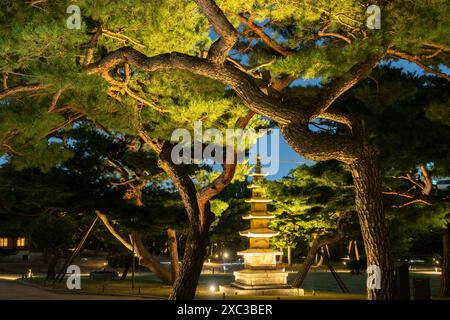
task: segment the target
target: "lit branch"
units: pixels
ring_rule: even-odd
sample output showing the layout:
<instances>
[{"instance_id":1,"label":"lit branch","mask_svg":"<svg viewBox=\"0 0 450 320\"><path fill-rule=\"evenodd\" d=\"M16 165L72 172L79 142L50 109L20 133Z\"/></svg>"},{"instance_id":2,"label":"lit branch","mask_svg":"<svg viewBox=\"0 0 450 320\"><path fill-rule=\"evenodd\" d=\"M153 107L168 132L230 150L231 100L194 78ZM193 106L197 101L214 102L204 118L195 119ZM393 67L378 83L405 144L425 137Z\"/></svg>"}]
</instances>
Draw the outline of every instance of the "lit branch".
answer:
<instances>
[{"instance_id":1,"label":"lit branch","mask_svg":"<svg viewBox=\"0 0 450 320\"><path fill-rule=\"evenodd\" d=\"M61 95L65 89L64 88L60 88L54 95L52 99L52 101L50 107L48 108L48 112L50 113L54 111L56 107L58 101Z\"/></svg>"},{"instance_id":2,"label":"lit branch","mask_svg":"<svg viewBox=\"0 0 450 320\"><path fill-rule=\"evenodd\" d=\"M425 46L439 49L446 52L450 52L450 47L440 44L428 43L424 43L423 46Z\"/></svg>"},{"instance_id":3,"label":"lit branch","mask_svg":"<svg viewBox=\"0 0 450 320\"><path fill-rule=\"evenodd\" d=\"M433 74L439 77L441 77L447 80L448 81L450 81L450 76L449 76L444 73L434 69L428 66L421 61L419 57L411 55L407 53L398 51L397 50L387 49L387 54L397 58L400 58L411 62L416 64L420 67L426 72Z\"/></svg>"},{"instance_id":4,"label":"lit branch","mask_svg":"<svg viewBox=\"0 0 450 320\"><path fill-rule=\"evenodd\" d=\"M7 72L3 72L3 89L6 90L8 89L8 74Z\"/></svg>"},{"instance_id":5,"label":"lit branch","mask_svg":"<svg viewBox=\"0 0 450 320\"><path fill-rule=\"evenodd\" d=\"M164 113L170 113L171 111L163 108L150 101L143 98L136 92L128 86L130 80L131 74L128 63L126 63L124 67L125 72L125 76L122 82L116 80L110 75L108 71L102 73L102 77L112 86L108 89L108 94L116 100L121 101L121 100L117 95L122 92L127 94L127 95L143 104L148 106L159 112Z\"/></svg>"},{"instance_id":6,"label":"lit branch","mask_svg":"<svg viewBox=\"0 0 450 320\"><path fill-rule=\"evenodd\" d=\"M334 37L342 40L350 44L352 43L351 39L340 34L331 32L324 32L320 31L318 34L318 36L323 37Z\"/></svg>"},{"instance_id":7,"label":"lit branch","mask_svg":"<svg viewBox=\"0 0 450 320\"><path fill-rule=\"evenodd\" d=\"M94 50L97 44L99 38L103 31L101 26L100 26L92 37L89 43L83 46L85 46L86 47L86 51L84 60L83 65L86 67L92 61L94 53Z\"/></svg>"},{"instance_id":8,"label":"lit branch","mask_svg":"<svg viewBox=\"0 0 450 320\"><path fill-rule=\"evenodd\" d=\"M286 49L281 46L275 41L273 40L265 33L264 28L258 26L253 23L253 19L251 17L248 19L244 16L243 15L239 15L239 17L240 21L247 25L256 35L258 35L261 40L267 45L275 51L282 55L282 56L286 57L293 54L293 52Z\"/></svg>"},{"instance_id":9,"label":"lit branch","mask_svg":"<svg viewBox=\"0 0 450 320\"><path fill-rule=\"evenodd\" d=\"M234 176L237 164L237 148L233 145L233 163L224 163L222 166L223 170L221 174L210 184L198 192L198 198L201 205L212 199L215 195L219 194L224 188L230 184ZM253 117L255 113L253 111L249 111L245 116L241 117L237 120L236 128L243 129L245 128Z\"/></svg>"},{"instance_id":10,"label":"lit branch","mask_svg":"<svg viewBox=\"0 0 450 320\"><path fill-rule=\"evenodd\" d=\"M220 35L219 39L213 43L208 52L208 59L215 63L223 64L226 61L228 54L236 43L238 36L238 32L228 20L222 11L213 0L197 0L198 5L214 28L216 32Z\"/></svg>"},{"instance_id":11,"label":"lit branch","mask_svg":"<svg viewBox=\"0 0 450 320\"><path fill-rule=\"evenodd\" d=\"M24 85L26 86L17 86L9 88L1 92L0 93L0 99L3 99L10 96L20 93L28 92L32 92L46 89L50 87L52 85L27 85L29 86Z\"/></svg>"},{"instance_id":12,"label":"lit branch","mask_svg":"<svg viewBox=\"0 0 450 320\"><path fill-rule=\"evenodd\" d=\"M367 59L367 60L352 67L349 72L331 82L323 88L322 93L311 109L313 112L310 120L320 117L332 104L334 101L360 81L368 77L372 71L380 61L381 56L376 56Z\"/></svg>"},{"instance_id":13,"label":"lit branch","mask_svg":"<svg viewBox=\"0 0 450 320\"><path fill-rule=\"evenodd\" d=\"M129 37L119 33L113 32L107 29L102 28L102 34L106 36L120 41L124 43L125 44L130 44L134 45L138 47L144 48L146 47L142 44L134 40Z\"/></svg>"},{"instance_id":14,"label":"lit branch","mask_svg":"<svg viewBox=\"0 0 450 320\"><path fill-rule=\"evenodd\" d=\"M398 208L402 208L411 205L419 203L429 206L432 206L433 204L423 199L416 199L411 201L410 201L400 205L395 205L392 207Z\"/></svg>"}]
</instances>

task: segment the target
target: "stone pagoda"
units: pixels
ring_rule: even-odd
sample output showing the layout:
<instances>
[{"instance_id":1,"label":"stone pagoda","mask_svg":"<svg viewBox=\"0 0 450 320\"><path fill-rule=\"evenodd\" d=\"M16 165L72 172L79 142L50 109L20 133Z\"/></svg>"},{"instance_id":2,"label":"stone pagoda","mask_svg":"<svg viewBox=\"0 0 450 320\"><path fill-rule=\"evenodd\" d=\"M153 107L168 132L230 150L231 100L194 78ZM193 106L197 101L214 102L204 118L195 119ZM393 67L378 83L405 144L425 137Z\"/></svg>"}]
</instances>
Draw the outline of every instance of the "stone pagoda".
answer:
<instances>
[{"instance_id":1,"label":"stone pagoda","mask_svg":"<svg viewBox=\"0 0 450 320\"><path fill-rule=\"evenodd\" d=\"M266 175L261 170L261 160L258 155L255 171L250 175L253 179L252 184L248 187L251 191L251 198L245 201L251 205L251 211L242 218L250 221L250 228L239 232L241 236L249 237L249 249L237 253L244 257L244 269L234 272L235 280L229 285L220 287L220 291L230 294L251 295L303 295L303 289L293 288L287 284L287 279L288 273L282 268L277 265L277 256L282 256L282 252L270 249L269 243L269 239L278 235L279 233L268 228L269 221L275 218L275 215L269 214L267 210L267 206L272 200L265 198L260 185Z\"/></svg>"}]
</instances>

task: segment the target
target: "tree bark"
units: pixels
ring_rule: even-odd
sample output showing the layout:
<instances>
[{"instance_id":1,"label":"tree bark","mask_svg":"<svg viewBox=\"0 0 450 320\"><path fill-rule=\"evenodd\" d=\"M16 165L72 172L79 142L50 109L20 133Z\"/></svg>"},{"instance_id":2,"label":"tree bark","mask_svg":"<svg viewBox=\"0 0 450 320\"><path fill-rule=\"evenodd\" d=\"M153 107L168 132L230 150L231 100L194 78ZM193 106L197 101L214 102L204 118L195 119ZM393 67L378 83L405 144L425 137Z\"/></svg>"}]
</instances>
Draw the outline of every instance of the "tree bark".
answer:
<instances>
[{"instance_id":1,"label":"tree bark","mask_svg":"<svg viewBox=\"0 0 450 320\"><path fill-rule=\"evenodd\" d=\"M131 265L131 261L129 260L127 261L122 274L120 280L126 280L127 275L129 271ZM133 258L134 260L134 257Z\"/></svg>"},{"instance_id":2,"label":"tree bark","mask_svg":"<svg viewBox=\"0 0 450 320\"><path fill-rule=\"evenodd\" d=\"M170 257L171 263L171 270L172 280L175 282L180 272L180 269L177 242L176 233L175 229L168 228L167 231L169 250Z\"/></svg>"},{"instance_id":3,"label":"tree bark","mask_svg":"<svg viewBox=\"0 0 450 320\"><path fill-rule=\"evenodd\" d=\"M443 257L441 275L441 281L439 295L441 297L450 297L450 226L448 223L447 228L444 232L443 237Z\"/></svg>"},{"instance_id":4,"label":"tree bark","mask_svg":"<svg viewBox=\"0 0 450 320\"><path fill-rule=\"evenodd\" d=\"M366 145L362 154L357 160L350 164L353 179L355 187L355 203L365 247L368 266L374 265L379 267L381 272L381 289L376 289L368 290L368 299L373 300L390 300L394 298L394 269L392 258L390 254L390 248L388 232L385 222L384 211L381 195L381 185L376 152L374 148Z\"/></svg>"},{"instance_id":5,"label":"tree bark","mask_svg":"<svg viewBox=\"0 0 450 320\"><path fill-rule=\"evenodd\" d=\"M288 266L291 267L292 267L292 249L291 245L288 245L287 248L287 252Z\"/></svg>"},{"instance_id":6,"label":"tree bark","mask_svg":"<svg viewBox=\"0 0 450 320\"><path fill-rule=\"evenodd\" d=\"M191 229L186 240L185 250L179 275L174 284L172 292L168 300L194 300L198 282L202 269L204 261L206 250L208 232L198 232L195 230Z\"/></svg>"},{"instance_id":7,"label":"tree bark","mask_svg":"<svg viewBox=\"0 0 450 320\"><path fill-rule=\"evenodd\" d=\"M293 282L292 281L292 286L298 288L302 285L307 275L307 274L311 267L315 259L316 252L320 249L318 247L313 245L308 252L308 253L297 274Z\"/></svg>"},{"instance_id":8,"label":"tree bark","mask_svg":"<svg viewBox=\"0 0 450 320\"><path fill-rule=\"evenodd\" d=\"M222 173L210 184L197 192L194 182L183 167L172 162L171 155L172 146L169 142L158 143L151 139L144 131L139 131L140 136L158 155L158 166L165 171L172 181L175 187L178 191L183 202L189 221L189 233L186 241L182 263L179 275L174 284L171 295L169 297L170 300L190 300L194 299L198 282L206 253L206 249L208 241L209 228L215 217L210 208L210 200L224 189L231 182L235 172L237 161L237 153L235 148L234 155L234 162L231 164L224 164ZM253 112L249 111L246 116L240 117L237 122L238 128L245 128L253 116Z\"/></svg>"},{"instance_id":9,"label":"tree bark","mask_svg":"<svg viewBox=\"0 0 450 320\"><path fill-rule=\"evenodd\" d=\"M173 280L169 271L146 250L142 242L142 240L139 234L134 231L131 236L131 240L135 243L135 253L139 258L139 265L147 267L151 271L165 283L169 285L173 284Z\"/></svg>"}]
</instances>

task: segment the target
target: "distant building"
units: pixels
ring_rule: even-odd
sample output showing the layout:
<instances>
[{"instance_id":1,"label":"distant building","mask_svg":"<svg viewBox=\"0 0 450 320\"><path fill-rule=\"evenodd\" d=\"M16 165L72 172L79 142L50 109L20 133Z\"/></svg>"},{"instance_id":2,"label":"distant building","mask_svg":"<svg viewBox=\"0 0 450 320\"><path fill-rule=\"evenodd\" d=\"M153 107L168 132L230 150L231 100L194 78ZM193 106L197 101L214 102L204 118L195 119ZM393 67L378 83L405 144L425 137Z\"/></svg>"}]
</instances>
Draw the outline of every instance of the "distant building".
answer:
<instances>
[{"instance_id":1,"label":"distant building","mask_svg":"<svg viewBox=\"0 0 450 320\"><path fill-rule=\"evenodd\" d=\"M22 256L22 261L27 261L29 252L29 243L27 239L23 236L17 237L9 237L0 235L0 255L15 255Z\"/></svg>"},{"instance_id":2,"label":"distant building","mask_svg":"<svg viewBox=\"0 0 450 320\"><path fill-rule=\"evenodd\" d=\"M440 178L435 180L434 183L437 189L440 190L448 190L450 187L450 177L446 177L444 178Z\"/></svg>"}]
</instances>

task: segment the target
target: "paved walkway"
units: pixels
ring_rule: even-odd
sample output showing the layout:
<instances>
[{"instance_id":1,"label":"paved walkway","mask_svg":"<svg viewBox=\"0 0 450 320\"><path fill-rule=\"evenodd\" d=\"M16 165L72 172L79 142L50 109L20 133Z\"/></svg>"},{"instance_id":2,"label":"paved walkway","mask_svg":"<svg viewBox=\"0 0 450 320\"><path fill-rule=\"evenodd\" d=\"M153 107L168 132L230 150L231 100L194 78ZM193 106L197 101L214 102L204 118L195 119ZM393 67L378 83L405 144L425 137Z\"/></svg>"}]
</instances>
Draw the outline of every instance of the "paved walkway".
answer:
<instances>
[{"instance_id":1,"label":"paved walkway","mask_svg":"<svg viewBox=\"0 0 450 320\"><path fill-rule=\"evenodd\" d=\"M59 293L34 287L28 285L24 285L12 280L4 280L0 279L0 300L139 300L143 298L127 296L118 296L96 295L75 294Z\"/></svg>"}]
</instances>

